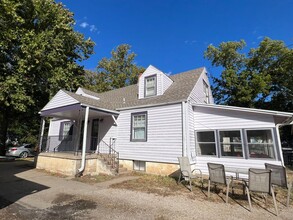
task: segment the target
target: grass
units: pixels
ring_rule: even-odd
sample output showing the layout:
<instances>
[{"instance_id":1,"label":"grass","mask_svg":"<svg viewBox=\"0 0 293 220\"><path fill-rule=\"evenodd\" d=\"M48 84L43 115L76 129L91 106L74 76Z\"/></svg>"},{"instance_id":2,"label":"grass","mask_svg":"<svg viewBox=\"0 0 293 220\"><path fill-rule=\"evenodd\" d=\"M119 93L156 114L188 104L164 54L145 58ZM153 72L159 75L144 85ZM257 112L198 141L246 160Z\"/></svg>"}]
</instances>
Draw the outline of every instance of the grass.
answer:
<instances>
[{"instance_id":1,"label":"grass","mask_svg":"<svg viewBox=\"0 0 293 220\"><path fill-rule=\"evenodd\" d=\"M199 179L193 181L192 188L192 192L185 186L190 184L182 182L184 183L177 184L177 179L171 177L143 174L134 174L139 176L139 178L134 180L124 181L124 182L111 185L111 188L124 189L143 192L156 194L162 196L183 196L190 199L194 199L202 201L207 200L208 182L207 176L204 178L203 187ZM247 196L243 194L242 182L238 181L234 181L234 194L232 194L232 190L230 188L229 204L234 205L239 205L248 208L248 203ZM209 201L217 203L222 203L225 201L226 189L225 185L220 185L215 188L211 186L211 195ZM253 206L254 208L259 207L266 209L273 209L273 200L271 196L268 196L267 207L265 206L264 197L260 194L254 193L252 194ZM280 208L284 208L286 203L287 194L287 190L279 187L276 187L275 191L279 209ZM289 171L288 173L291 179L293 176L293 171ZM293 197L292 192L291 199Z\"/></svg>"},{"instance_id":2,"label":"grass","mask_svg":"<svg viewBox=\"0 0 293 220\"><path fill-rule=\"evenodd\" d=\"M181 185L177 185L176 180L170 177L153 175L148 174L134 173L133 175L139 176L139 178L134 180L124 181L124 182L111 185L112 188L119 188L131 190L157 194L163 196L175 195L177 194L184 193L183 187Z\"/></svg>"},{"instance_id":3,"label":"grass","mask_svg":"<svg viewBox=\"0 0 293 220\"><path fill-rule=\"evenodd\" d=\"M106 175L101 174L99 175L95 175L93 176L89 175L85 175L80 177L76 177L71 180L73 180L81 182L90 184L94 184L107 181L111 180L117 177L114 176Z\"/></svg>"}]
</instances>

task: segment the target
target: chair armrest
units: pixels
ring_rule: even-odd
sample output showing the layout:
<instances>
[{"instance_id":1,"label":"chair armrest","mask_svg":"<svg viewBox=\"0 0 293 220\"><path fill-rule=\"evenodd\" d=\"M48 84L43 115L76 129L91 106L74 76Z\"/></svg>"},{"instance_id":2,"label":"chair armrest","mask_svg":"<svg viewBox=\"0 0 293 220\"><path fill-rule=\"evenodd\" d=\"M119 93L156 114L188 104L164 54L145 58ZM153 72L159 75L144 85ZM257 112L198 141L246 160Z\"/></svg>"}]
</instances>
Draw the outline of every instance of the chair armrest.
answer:
<instances>
[{"instance_id":1,"label":"chair armrest","mask_svg":"<svg viewBox=\"0 0 293 220\"><path fill-rule=\"evenodd\" d=\"M186 177L186 176L190 177L190 174L188 170L181 170L182 175Z\"/></svg>"},{"instance_id":2,"label":"chair armrest","mask_svg":"<svg viewBox=\"0 0 293 220\"><path fill-rule=\"evenodd\" d=\"M202 171L199 169L194 169L193 168L192 173L195 171L199 171L200 175L202 175Z\"/></svg>"}]
</instances>

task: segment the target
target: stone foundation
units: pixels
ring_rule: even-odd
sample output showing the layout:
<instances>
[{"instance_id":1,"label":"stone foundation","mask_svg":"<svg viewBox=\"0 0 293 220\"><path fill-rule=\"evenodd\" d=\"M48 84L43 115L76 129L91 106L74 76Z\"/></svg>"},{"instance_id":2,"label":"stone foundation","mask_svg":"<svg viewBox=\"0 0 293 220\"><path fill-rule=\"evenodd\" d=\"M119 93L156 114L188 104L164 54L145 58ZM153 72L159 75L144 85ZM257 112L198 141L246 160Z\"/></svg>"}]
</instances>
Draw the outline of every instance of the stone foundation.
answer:
<instances>
[{"instance_id":1,"label":"stone foundation","mask_svg":"<svg viewBox=\"0 0 293 220\"><path fill-rule=\"evenodd\" d=\"M168 176L175 176L179 175L179 171L178 171L180 168L178 164L165 163L151 162L146 162L146 173L159 175ZM133 170L133 161L131 160L119 160L119 163L129 170Z\"/></svg>"},{"instance_id":2,"label":"stone foundation","mask_svg":"<svg viewBox=\"0 0 293 220\"><path fill-rule=\"evenodd\" d=\"M35 161L37 169L43 169L50 172L64 175L69 176L75 176L78 172L78 170L81 166L81 155L75 155L72 153L63 153L59 152L57 153L43 153L39 154ZM96 175L103 174L114 175L111 171L98 157L98 155L92 154L86 156L86 160L85 169L82 175Z\"/></svg>"}]
</instances>

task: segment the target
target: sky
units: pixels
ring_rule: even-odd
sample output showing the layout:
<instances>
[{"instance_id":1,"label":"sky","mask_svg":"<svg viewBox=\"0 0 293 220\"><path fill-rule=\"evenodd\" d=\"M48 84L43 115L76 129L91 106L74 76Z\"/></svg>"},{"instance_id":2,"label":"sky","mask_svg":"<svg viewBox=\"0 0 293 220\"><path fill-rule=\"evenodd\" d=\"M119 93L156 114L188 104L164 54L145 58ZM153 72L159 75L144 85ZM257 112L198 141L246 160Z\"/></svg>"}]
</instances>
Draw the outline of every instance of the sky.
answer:
<instances>
[{"instance_id":1,"label":"sky","mask_svg":"<svg viewBox=\"0 0 293 220\"><path fill-rule=\"evenodd\" d=\"M84 34L86 38L90 38L95 42L94 55L82 63L86 69L95 70L99 60L105 57L111 57L110 52L119 45L124 43L132 45L131 51L137 54L135 61L138 66L148 67L152 65L164 72L170 74L174 74L204 66L212 76L218 76L218 68L212 67L210 61L204 58L204 52L210 44L218 47L221 42L245 40L247 44L247 50L252 47L256 47L265 36L275 40L283 40L287 46L293 44L293 0L175 0L68 0L59 0L73 13L76 21L75 30Z\"/></svg>"}]
</instances>

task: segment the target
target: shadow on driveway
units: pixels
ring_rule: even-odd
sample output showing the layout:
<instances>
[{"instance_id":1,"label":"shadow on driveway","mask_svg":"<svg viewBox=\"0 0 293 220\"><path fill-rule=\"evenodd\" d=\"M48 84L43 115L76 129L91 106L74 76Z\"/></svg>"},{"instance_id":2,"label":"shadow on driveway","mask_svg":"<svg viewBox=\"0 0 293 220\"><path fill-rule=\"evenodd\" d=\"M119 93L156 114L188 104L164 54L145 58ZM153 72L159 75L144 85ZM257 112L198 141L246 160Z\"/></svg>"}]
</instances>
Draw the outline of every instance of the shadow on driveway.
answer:
<instances>
[{"instance_id":1,"label":"shadow on driveway","mask_svg":"<svg viewBox=\"0 0 293 220\"><path fill-rule=\"evenodd\" d=\"M16 176L16 174L30 170L35 168L33 161L23 160L14 160L16 161L4 162L0 162L0 210L14 203L20 199L26 196L43 190L48 189L48 187L43 185L20 178Z\"/></svg>"}]
</instances>

